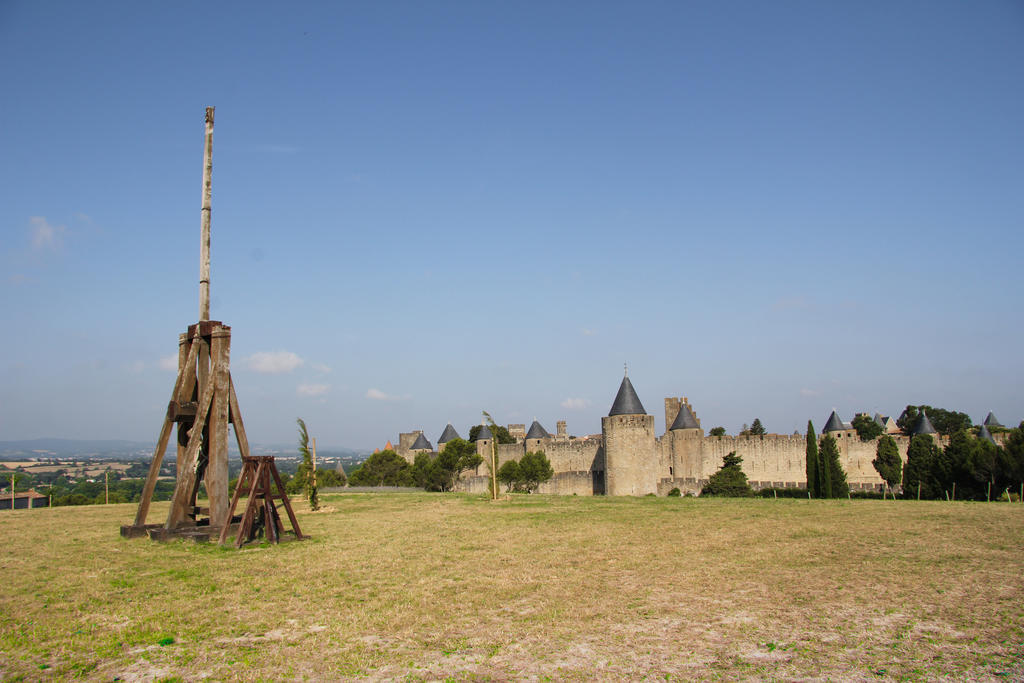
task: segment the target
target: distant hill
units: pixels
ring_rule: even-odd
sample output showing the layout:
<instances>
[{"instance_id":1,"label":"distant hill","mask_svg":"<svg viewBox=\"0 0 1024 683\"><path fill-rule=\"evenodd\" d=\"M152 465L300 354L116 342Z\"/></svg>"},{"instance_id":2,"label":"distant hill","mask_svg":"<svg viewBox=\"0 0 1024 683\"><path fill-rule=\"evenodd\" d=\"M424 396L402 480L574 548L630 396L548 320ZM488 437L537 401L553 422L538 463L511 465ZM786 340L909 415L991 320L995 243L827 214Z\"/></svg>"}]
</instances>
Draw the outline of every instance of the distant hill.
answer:
<instances>
[{"instance_id":1,"label":"distant hill","mask_svg":"<svg viewBox=\"0 0 1024 683\"><path fill-rule=\"evenodd\" d=\"M15 459L21 457L102 457L111 458L124 457L137 457L146 450L151 455L156 444L152 443L123 440L85 440L73 439L41 438L37 439L14 441L0 441L0 459Z\"/></svg>"},{"instance_id":2,"label":"distant hill","mask_svg":"<svg viewBox=\"0 0 1024 683\"><path fill-rule=\"evenodd\" d=\"M156 442L143 442L124 440L96 440L41 438L28 440L0 441L0 460L14 460L31 457L131 459L151 458ZM297 455L297 447L293 445L271 445L251 444L250 448L253 454L279 455L283 456ZM347 448L332 448L330 449L318 449L318 456L325 458L361 459L369 453ZM229 455L238 458L237 446L232 442L229 446Z\"/></svg>"}]
</instances>

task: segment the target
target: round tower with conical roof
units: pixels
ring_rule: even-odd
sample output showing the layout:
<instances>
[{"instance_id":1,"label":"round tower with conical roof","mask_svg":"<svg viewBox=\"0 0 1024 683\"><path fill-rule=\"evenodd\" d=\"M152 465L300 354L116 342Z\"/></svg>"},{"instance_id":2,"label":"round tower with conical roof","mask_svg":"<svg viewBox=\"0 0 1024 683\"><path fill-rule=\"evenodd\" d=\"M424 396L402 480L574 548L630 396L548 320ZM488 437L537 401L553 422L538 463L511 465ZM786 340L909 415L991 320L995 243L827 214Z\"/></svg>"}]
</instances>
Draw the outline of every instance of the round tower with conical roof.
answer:
<instances>
[{"instance_id":1,"label":"round tower with conical roof","mask_svg":"<svg viewBox=\"0 0 1024 683\"><path fill-rule=\"evenodd\" d=\"M671 405L671 410L674 415L666 435L669 446L669 476L676 479L692 478L698 480L705 477L701 465L701 455L704 432L687 398L680 399L667 398L666 403Z\"/></svg>"},{"instance_id":2,"label":"round tower with conical roof","mask_svg":"<svg viewBox=\"0 0 1024 683\"><path fill-rule=\"evenodd\" d=\"M524 439L524 453L544 451L544 441L552 437L535 418L527 432Z\"/></svg>"},{"instance_id":3,"label":"round tower with conical roof","mask_svg":"<svg viewBox=\"0 0 1024 683\"><path fill-rule=\"evenodd\" d=\"M655 449L654 417L646 413L626 372L608 415L602 418L602 431L605 461L605 495L632 495L639 496L657 492L657 482L658 462Z\"/></svg>"},{"instance_id":4,"label":"round tower with conical roof","mask_svg":"<svg viewBox=\"0 0 1024 683\"><path fill-rule=\"evenodd\" d=\"M477 452L482 460L482 464L478 465L474 473L479 474L488 472L488 465L483 463L490 463L492 454L491 445L494 438L488 426L482 422L481 427L474 440Z\"/></svg>"}]
</instances>

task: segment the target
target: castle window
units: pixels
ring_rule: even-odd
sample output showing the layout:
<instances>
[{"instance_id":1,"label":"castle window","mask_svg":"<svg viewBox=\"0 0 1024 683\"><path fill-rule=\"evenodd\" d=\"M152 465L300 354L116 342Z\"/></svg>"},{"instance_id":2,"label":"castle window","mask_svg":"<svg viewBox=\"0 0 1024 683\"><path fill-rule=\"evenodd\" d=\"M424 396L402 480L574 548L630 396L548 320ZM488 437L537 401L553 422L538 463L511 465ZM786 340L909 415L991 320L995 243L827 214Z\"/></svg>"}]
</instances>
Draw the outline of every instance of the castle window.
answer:
<instances>
[{"instance_id":1,"label":"castle window","mask_svg":"<svg viewBox=\"0 0 1024 683\"><path fill-rule=\"evenodd\" d=\"M670 471L670 476L672 476L674 475L673 468L671 465L669 469Z\"/></svg>"}]
</instances>

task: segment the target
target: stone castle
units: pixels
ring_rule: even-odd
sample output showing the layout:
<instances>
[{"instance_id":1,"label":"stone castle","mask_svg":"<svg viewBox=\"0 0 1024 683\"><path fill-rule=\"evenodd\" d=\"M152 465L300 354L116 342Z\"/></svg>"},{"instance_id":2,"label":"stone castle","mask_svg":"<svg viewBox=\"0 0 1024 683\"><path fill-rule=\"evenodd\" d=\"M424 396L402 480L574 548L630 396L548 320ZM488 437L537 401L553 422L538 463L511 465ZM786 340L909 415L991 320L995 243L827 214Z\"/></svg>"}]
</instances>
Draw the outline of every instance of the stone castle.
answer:
<instances>
[{"instance_id":1,"label":"stone castle","mask_svg":"<svg viewBox=\"0 0 1024 683\"><path fill-rule=\"evenodd\" d=\"M654 416L647 414L627 374L622 381L608 415L602 418L601 433L581 437L567 436L565 420L558 421L556 434L551 435L535 419L527 431L524 424L507 425L515 443L497 445L497 466L530 452L544 451L551 464L555 476L541 485L538 492L567 495L665 495L676 487L683 493L699 494L707 479L721 467L724 456L733 451L743 458L742 467L753 488L806 487L805 435L706 436L696 413L686 397L669 397L664 400L666 433L656 436ZM862 442L856 431L833 411L821 432L835 437L851 490L881 490L884 484L871 463L876 454L877 440ZM489 490L489 464L493 434L483 425L474 443L484 462L474 471L464 472L455 490L481 493ZM421 430L400 434L396 452L411 463L417 454L435 450ZM879 425L894 438L905 463L910 438L901 434L891 418L874 416ZM449 423L438 439L438 451L460 434ZM939 436L925 418L919 428L943 445L949 440ZM991 414L985 424L998 424ZM985 428L983 436L992 439Z\"/></svg>"}]
</instances>

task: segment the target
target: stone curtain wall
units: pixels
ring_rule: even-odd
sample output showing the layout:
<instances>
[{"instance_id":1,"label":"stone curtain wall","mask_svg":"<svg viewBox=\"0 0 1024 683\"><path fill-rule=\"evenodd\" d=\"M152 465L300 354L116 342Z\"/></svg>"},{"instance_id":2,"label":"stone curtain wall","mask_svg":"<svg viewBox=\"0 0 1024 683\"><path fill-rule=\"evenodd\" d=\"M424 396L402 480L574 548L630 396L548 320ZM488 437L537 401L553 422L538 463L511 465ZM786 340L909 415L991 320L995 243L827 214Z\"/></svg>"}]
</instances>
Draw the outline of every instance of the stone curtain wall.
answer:
<instances>
[{"instance_id":1,"label":"stone curtain wall","mask_svg":"<svg viewBox=\"0 0 1024 683\"><path fill-rule=\"evenodd\" d=\"M703 440L700 478L707 479L721 467L725 455L734 451L743 458L742 469L750 481L767 482L778 482L783 486L806 486L806 442L805 437L797 435L771 435L760 436L737 436L707 437Z\"/></svg>"}]
</instances>

